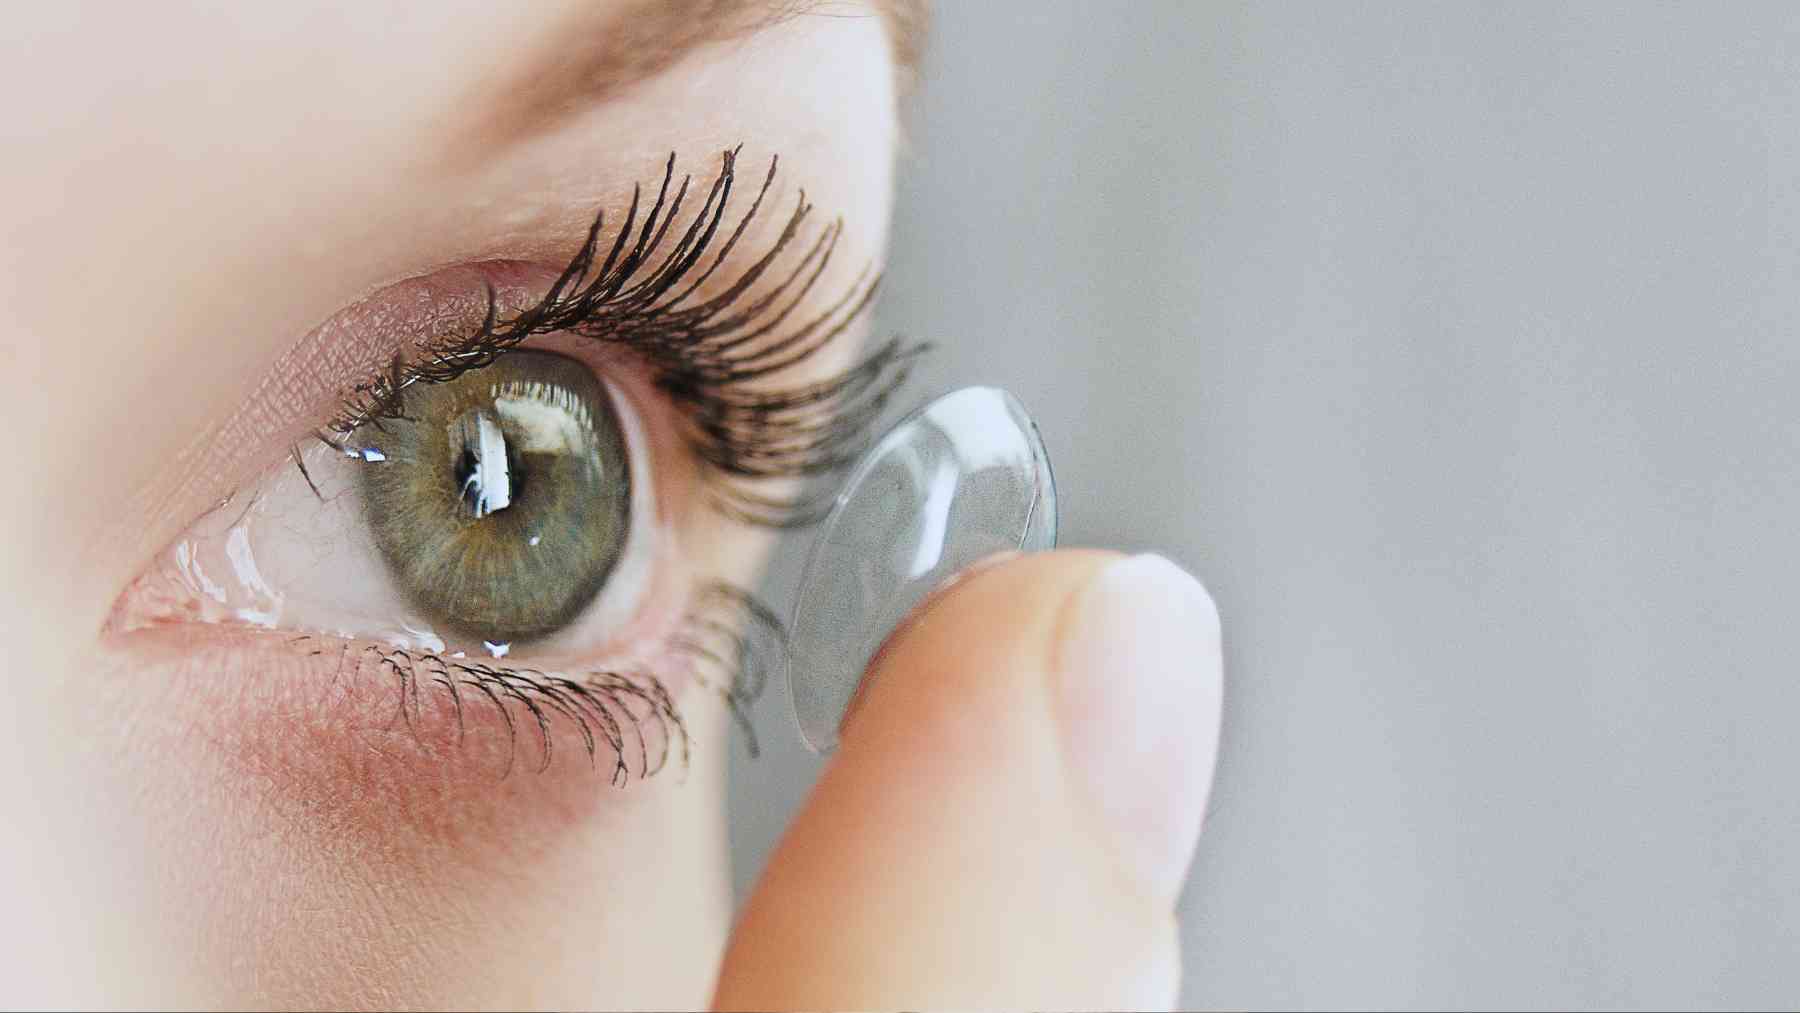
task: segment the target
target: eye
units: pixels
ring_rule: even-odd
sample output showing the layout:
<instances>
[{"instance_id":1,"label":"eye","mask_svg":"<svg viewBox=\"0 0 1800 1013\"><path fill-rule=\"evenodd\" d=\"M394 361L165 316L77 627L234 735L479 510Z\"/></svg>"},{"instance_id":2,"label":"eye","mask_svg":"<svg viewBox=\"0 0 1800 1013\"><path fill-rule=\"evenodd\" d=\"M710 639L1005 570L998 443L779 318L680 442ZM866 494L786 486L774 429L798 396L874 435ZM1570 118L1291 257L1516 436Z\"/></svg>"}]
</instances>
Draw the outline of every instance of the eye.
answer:
<instances>
[{"instance_id":1,"label":"eye","mask_svg":"<svg viewBox=\"0 0 1800 1013\"><path fill-rule=\"evenodd\" d=\"M390 417L361 424L335 444L316 443L196 523L148 576L132 625L170 619L233 623L369 640L456 656L588 653L615 636L644 606L654 581L659 538L654 484L643 420L629 400L577 358L544 351L516 349L452 380L405 386Z\"/></svg>"},{"instance_id":2,"label":"eye","mask_svg":"<svg viewBox=\"0 0 1800 1013\"><path fill-rule=\"evenodd\" d=\"M364 463L358 484L366 522L399 590L421 614L462 635L492 643L522 644L557 633L588 607L619 562L631 523L631 473L623 428L611 398L588 369L570 358L522 350L448 383L413 386L403 393L399 418L379 427L367 424L351 436Z\"/></svg>"}]
</instances>

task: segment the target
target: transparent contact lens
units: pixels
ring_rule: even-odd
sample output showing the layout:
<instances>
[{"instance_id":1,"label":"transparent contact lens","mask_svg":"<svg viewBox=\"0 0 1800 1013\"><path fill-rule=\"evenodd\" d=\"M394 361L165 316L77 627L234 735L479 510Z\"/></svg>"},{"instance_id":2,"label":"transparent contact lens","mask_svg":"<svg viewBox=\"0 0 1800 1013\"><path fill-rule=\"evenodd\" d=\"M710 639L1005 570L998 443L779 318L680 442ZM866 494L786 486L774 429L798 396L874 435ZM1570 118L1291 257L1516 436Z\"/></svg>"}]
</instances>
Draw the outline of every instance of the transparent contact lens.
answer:
<instances>
[{"instance_id":1,"label":"transparent contact lens","mask_svg":"<svg viewBox=\"0 0 1800 1013\"><path fill-rule=\"evenodd\" d=\"M1014 397L997 388L970 387L945 395L900 423L879 440L853 470L822 527L806 567L792 617L788 683L802 738L818 753L836 746L838 725L870 661L896 626L935 588L967 566L996 553L1053 549L1058 531L1054 476L1036 425Z\"/></svg>"}]
</instances>

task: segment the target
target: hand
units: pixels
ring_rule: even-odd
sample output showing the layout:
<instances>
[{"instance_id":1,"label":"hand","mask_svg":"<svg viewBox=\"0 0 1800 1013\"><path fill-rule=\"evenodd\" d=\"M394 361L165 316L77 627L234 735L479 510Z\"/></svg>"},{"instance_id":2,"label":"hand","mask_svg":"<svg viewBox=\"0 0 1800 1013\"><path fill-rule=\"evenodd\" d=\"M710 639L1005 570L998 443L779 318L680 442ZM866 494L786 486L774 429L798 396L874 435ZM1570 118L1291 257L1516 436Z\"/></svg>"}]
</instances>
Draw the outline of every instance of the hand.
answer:
<instances>
[{"instance_id":1,"label":"hand","mask_svg":"<svg viewBox=\"0 0 1800 1013\"><path fill-rule=\"evenodd\" d=\"M839 750L763 874L730 940L714 1003L721 1008L881 1008L967 1006L1151 1008L1175 1003L1180 973L1174 905L1198 837L1215 764L1221 705L1220 633L1213 602L1196 581L1160 557L1061 552L1019 558L979 572L927 603L879 655L843 727Z\"/></svg>"}]
</instances>

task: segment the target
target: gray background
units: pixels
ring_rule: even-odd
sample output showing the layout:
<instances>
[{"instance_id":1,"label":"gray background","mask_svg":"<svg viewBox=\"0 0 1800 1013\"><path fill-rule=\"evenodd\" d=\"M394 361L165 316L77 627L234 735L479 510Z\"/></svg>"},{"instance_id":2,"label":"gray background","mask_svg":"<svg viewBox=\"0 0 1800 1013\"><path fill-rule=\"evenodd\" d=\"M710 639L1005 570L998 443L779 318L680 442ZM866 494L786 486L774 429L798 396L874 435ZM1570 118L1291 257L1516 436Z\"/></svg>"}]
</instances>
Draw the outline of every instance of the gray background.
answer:
<instances>
[{"instance_id":1,"label":"gray background","mask_svg":"<svg viewBox=\"0 0 1800 1013\"><path fill-rule=\"evenodd\" d=\"M1794 795L1800 689L1792 639L1800 481L1796 297L1800 295L1800 16L1790 4L1279 5L1163 2L1075 4L942 2L900 187L884 328L946 342L918 393L976 381L1012 387L1039 416L1063 481L1067 543L1164 550L1204 576L1226 617L1228 704L1215 807L1183 904L1187 1005L1790 1006L1800 1002L1800 811ZM817 769L793 742L779 685L759 708L769 756L735 769L734 841L743 889Z\"/></svg>"}]
</instances>

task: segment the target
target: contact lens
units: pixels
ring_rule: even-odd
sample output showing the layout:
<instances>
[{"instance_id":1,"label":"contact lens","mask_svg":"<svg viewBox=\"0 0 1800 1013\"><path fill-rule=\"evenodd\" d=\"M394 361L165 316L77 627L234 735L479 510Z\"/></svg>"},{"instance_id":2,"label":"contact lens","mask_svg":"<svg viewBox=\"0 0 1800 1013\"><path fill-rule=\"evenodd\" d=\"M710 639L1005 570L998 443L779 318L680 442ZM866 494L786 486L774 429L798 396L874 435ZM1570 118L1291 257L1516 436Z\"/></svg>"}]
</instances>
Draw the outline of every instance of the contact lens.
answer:
<instances>
[{"instance_id":1,"label":"contact lens","mask_svg":"<svg viewBox=\"0 0 1800 1013\"><path fill-rule=\"evenodd\" d=\"M937 399L887 432L853 469L822 527L809 557L791 619L788 683L801 736L813 750L824 753L836 746L838 725L872 657L901 620L936 587L967 566L996 553L1053 549L1058 529L1054 476L1036 425L1013 395L992 387L970 387Z\"/></svg>"}]
</instances>

